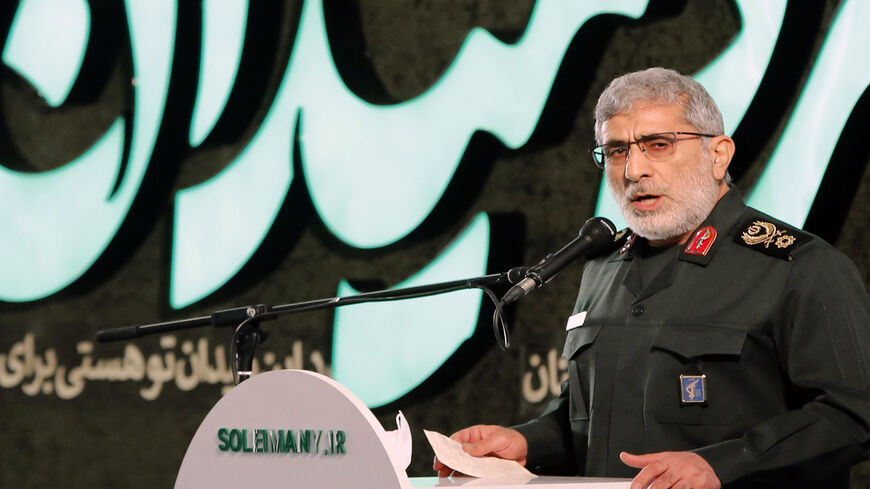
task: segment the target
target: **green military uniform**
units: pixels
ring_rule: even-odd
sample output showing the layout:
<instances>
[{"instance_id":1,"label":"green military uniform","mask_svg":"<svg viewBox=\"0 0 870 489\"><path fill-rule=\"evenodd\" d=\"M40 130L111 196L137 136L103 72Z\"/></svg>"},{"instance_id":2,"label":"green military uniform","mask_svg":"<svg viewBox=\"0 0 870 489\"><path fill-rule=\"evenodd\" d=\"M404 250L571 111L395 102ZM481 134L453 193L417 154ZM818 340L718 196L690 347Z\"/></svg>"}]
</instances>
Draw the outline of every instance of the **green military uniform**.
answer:
<instances>
[{"instance_id":1,"label":"green military uniform","mask_svg":"<svg viewBox=\"0 0 870 489\"><path fill-rule=\"evenodd\" d=\"M540 472L570 472L591 476L634 476L638 471L621 463L617 454L693 450L710 463L726 487L848 487L849 466L867 457L870 434L870 305L861 277L850 260L825 242L746 206L737 189L730 189L687 244L657 252L631 233L621 249L586 263L576 306L569 324L563 356L569 360L570 377L561 394L540 418L516 428L529 440L529 467Z\"/></svg>"}]
</instances>

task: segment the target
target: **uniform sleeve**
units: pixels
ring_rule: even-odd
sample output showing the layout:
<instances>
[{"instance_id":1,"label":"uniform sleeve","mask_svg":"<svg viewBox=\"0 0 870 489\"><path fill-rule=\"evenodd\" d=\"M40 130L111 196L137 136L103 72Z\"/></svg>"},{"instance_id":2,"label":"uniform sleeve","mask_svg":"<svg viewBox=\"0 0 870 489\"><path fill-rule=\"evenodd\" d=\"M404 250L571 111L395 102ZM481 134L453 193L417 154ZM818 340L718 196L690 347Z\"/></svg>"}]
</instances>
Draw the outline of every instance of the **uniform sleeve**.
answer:
<instances>
[{"instance_id":1,"label":"uniform sleeve","mask_svg":"<svg viewBox=\"0 0 870 489\"><path fill-rule=\"evenodd\" d=\"M787 375L793 402L791 409L749 429L744 436L694 450L709 462L723 483L749 479L757 483L794 480L805 487L809 479L818 480L822 487L834 487L843 482L828 479L845 476L848 485L848 466L870 456L870 391L870 303L861 276L848 258L825 245L797 253L786 284L779 298L779 317L772 318L775 347L783 373Z\"/></svg>"},{"instance_id":2,"label":"uniform sleeve","mask_svg":"<svg viewBox=\"0 0 870 489\"><path fill-rule=\"evenodd\" d=\"M538 474L555 474L578 475L577 458L574 454L571 431L568 414L569 399L570 399L568 382L564 382L559 396L551 402L541 416L524 424L512 427L521 433L526 439L529 451L526 465L529 470Z\"/></svg>"}]
</instances>

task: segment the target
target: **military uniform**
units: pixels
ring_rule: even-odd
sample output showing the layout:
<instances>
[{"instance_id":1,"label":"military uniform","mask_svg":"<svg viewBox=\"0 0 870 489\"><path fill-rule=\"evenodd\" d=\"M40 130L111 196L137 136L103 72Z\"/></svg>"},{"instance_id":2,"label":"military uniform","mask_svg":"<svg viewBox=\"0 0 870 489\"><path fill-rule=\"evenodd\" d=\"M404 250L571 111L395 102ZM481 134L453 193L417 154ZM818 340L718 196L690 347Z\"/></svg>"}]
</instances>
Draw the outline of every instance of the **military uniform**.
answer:
<instances>
[{"instance_id":1,"label":"military uniform","mask_svg":"<svg viewBox=\"0 0 870 489\"><path fill-rule=\"evenodd\" d=\"M576 307L570 319L563 354L569 361L570 380L540 418L517 428L529 442L529 467L541 473L566 472L590 476L634 476L638 471L621 463L617 454L692 450L709 462L726 487L848 487L849 466L867 457L870 435L870 303L859 273L848 258L820 239L747 207L737 189L730 189L686 244L653 254L642 239L630 233L619 250L586 262Z\"/></svg>"}]
</instances>

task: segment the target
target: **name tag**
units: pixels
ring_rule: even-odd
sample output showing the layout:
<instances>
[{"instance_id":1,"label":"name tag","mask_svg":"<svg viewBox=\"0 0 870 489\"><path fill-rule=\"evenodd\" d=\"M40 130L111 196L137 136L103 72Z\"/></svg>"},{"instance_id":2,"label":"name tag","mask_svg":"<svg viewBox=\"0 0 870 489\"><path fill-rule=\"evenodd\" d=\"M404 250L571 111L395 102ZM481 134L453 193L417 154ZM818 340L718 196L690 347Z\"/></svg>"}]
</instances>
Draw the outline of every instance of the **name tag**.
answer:
<instances>
[{"instance_id":1,"label":"name tag","mask_svg":"<svg viewBox=\"0 0 870 489\"><path fill-rule=\"evenodd\" d=\"M566 331L582 326L585 322L586 317L587 315L587 311L582 311L569 317L566 326Z\"/></svg>"}]
</instances>

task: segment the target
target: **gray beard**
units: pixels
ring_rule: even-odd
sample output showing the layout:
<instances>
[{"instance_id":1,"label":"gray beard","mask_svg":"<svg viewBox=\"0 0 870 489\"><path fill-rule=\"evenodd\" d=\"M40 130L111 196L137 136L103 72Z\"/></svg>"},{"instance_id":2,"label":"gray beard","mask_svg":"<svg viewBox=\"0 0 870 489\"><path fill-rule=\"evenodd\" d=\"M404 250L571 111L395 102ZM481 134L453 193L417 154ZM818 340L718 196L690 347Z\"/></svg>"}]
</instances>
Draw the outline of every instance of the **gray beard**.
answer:
<instances>
[{"instance_id":1,"label":"gray beard","mask_svg":"<svg viewBox=\"0 0 870 489\"><path fill-rule=\"evenodd\" d=\"M670 186L649 183L644 181L630 183L621 191L615 190L608 180L608 186L616 201L625 220L631 229L640 236L649 240L664 240L676 237L696 229L707 217L717 202L719 193L719 181L712 177L709 166L702 163L696 166L694 171L683 174L674 184L679 188L687 189L684 194L676 196L674 201L664 203L664 207L653 211L638 211L631 204L629 197L636 192L647 192L655 194L666 194ZM712 157L707 161L712 165Z\"/></svg>"}]
</instances>

